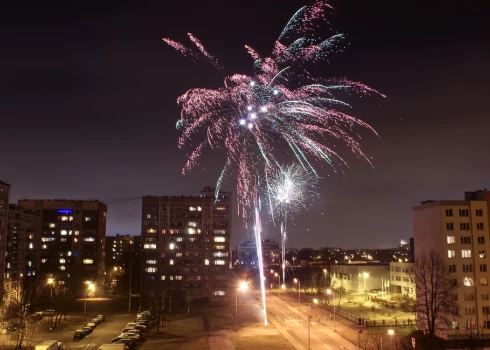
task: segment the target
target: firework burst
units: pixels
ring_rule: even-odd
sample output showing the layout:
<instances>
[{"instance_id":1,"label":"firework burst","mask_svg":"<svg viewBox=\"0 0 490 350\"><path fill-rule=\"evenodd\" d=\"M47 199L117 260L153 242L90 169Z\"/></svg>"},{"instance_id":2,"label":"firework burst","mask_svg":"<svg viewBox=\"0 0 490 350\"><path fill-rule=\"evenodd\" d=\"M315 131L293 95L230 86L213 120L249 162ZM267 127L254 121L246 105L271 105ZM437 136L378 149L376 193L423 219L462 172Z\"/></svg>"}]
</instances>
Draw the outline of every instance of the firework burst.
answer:
<instances>
[{"instance_id":1,"label":"firework burst","mask_svg":"<svg viewBox=\"0 0 490 350\"><path fill-rule=\"evenodd\" d=\"M283 281L285 281L285 274L286 264L285 253L287 241L287 229L288 217L295 214L298 214L301 210L306 208L311 199L318 196L316 188L318 178L297 164L292 164L287 166L281 166L275 171L267 182L268 186L268 191L266 191L267 199L269 203L269 212L274 222L276 217L280 223L281 231L281 245L282 273Z\"/></svg>"}]
</instances>

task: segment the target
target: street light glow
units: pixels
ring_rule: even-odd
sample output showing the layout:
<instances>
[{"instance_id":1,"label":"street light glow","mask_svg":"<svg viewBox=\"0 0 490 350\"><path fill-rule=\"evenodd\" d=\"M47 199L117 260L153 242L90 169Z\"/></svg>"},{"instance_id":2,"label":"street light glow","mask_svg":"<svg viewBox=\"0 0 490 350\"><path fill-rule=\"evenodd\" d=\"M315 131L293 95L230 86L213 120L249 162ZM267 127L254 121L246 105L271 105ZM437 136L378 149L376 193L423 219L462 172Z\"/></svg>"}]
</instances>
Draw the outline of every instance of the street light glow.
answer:
<instances>
[{"instance_id":1,"label":"street light glow","mask_svg":"<svg viewBox=\"0 0 490 350\"><path fill-rule=\"evenodd\" d=\"M332 292L332 290L331 289L327 289L326 292L327 294L331 294Z\"/></svg>"},{"instance_id":2,"label":"street light glow","mask_svg":"<svg viewBox=\"0 0 490 350\"><path fill-rule=\"evenodd\" d=\"M48 278L47 283L49 284L53 284L54 283L54 279L52 278Z\"/></svg>"},{"instance_id":3,"label":"street light glow","mask_svg":"<svg viewBox=\"0 0 490 350\"><path fill-rule=\"evenodd\" d=\"M365 272L362 274L363 278L368 278L369 277L369 273L367 272Z\"/></svg>"},{"instance_id":4,"label":"street light glow","mask_svg":"<svg viewBox=\"0 0 490 350\"><path fill-rule=\"evenodd\" d=\"M248 283L244 281L242 281L239 283L238 290L242 291L246 291L248 288Z\"/></svg>"},{"instance_id":5,"label":"street light glow","mask_svg":"<svg viewBox=\"0 0 490 350\"><path fill-rule=\"evenodd\" d=\"M394 335L395 333L396 332L392 329L389 329L387 332L388 335Z\"/></svg>"}]
</instances>

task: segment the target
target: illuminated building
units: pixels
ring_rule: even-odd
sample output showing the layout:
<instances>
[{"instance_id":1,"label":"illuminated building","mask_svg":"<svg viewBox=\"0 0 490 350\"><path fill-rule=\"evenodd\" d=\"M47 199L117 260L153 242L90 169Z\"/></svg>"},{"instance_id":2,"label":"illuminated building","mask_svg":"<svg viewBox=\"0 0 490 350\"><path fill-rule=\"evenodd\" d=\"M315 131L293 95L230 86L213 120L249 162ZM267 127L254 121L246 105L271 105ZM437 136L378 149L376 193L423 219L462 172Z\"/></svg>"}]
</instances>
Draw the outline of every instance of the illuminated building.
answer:
<instances>
[{"instance_id":1,"label":"illuminated building","mask_svg":"<svg viewBox=\"0 0 490 350\"><path fill-rule=\"evenodd\" d=\"M76 278L82 281L90 280L100 284L104 284L104 263L107 205L96 200L89 201L60 199L54 200L33 200L26 199L17 201L20 206L41 216L40 269L41 274L52 274L56 281L66 283Z\"/></svg>"},{"instance_id":2,"label":"illuminated building","mask_svg":"<svg viewBox=\"0 0 490 350\"><path fill-rule=\"evenodd\" d=\"M4 182L0 181L0 300L2 300L4 295L4 278L5 264L6 246L8 215L9 204L10 196L10 185Z\"/></svg>"},{"instance_id":3,"label":"illuminated building","mask_svg":"<svg viewBox=\"0 0 490 350\"><path fill-rule=\"evenodd\" d=\"M231 192L220 192L215 199L215 188L205 187L198 196L148 196L142 198L142 239L144 274L144 291L154 290L157 282L175 291L181 291L180 296L190 299L205 298L215 301L222 300L227 294L227 274L231 266Z\"/></svg>"},{"instance_id":4,"label":"illuminated building","mask_svg":"<svg viewBox=\"0 0 490 350\"><path fill-rule=\"evenodd\" d=\"M450 321L445 332L439 335L444 336L482 334L490 334L490 288L489 284L490 276L490 259L489 214L490 191L465 192L465 200L450 200L426 201L417 206L413 207L413 232L415 243L416 262L417 255L424 251L432 250L441 255L451 275L451 281L456 287L453 296L458 305L458 312L447 316Z\"/></svg>"}]
</instances>

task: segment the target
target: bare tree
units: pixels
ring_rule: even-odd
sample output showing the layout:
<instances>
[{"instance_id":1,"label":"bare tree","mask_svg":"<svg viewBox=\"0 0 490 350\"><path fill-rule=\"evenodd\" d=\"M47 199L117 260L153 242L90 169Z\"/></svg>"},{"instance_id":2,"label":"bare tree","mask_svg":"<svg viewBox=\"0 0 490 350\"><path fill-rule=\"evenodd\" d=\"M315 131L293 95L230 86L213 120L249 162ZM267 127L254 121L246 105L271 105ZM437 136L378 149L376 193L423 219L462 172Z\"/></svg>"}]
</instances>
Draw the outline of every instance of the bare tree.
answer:
<instances>
[{"instance_id":1,"label":"bare tree","mask_svg":"<svg viewBox=\"0 0 490 350\"><path fill-rule=\"evenodd\" d=\"M431 340L440 333L448 330L450 316L457 314L457 304L454 300L455 285L451 279L451 275L448 268L440 254L432 250L426 252L425 250L416 256L413 268L413 273L416 285L416 300L414 304L414 311L416 312L418 328L427 336L428 343L427 345L430 350L431 347Z\"/></svg>"}]
</instances>

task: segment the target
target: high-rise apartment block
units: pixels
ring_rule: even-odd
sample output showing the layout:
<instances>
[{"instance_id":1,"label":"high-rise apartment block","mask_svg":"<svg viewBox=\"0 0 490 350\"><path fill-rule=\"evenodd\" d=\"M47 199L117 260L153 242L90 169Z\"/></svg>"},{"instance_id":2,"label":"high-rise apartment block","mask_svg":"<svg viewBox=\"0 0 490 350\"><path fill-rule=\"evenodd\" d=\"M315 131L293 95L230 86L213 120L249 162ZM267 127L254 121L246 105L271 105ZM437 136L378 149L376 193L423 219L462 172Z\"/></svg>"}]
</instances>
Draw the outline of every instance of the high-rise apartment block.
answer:
<instances>
[{"instance_id":1,"label":"high-rise apartment block","mask_svg":"<svg viewBox=\"0 0 490 350\"><path fill-rule=\"evenodd\" d=\"M154 281L163 281L173 290L181 290L188 299L201 298L209 298L213 300L220 300L226 295L227 283L227 272L231 267L231 192L219 192L215 198L215 188L205 187L198 196L148 196L142 198L142 236L144 275L144 290L148 291Z\"/></svg>"},{"instance_id":2,"label":"high-rise apartment block","mask_svg":"<svg viewBox=\"0 0 490 350\"><path fill-rule=\"evenodd\" d=\"M445 261L452 276L452 282L457 286L454 297L457 301L459 306L459 313L452 316L452 324L447 326L451 332L457 333L490 334L490 288L489 284L490 274L490 251L489 218L490 191L465 192L465 200L452 200L426 201L413 208L413 233L415 241L415 253L432 250L440 254Z\"/></svg>"},{"instance_id":3,"label":"high-rise apartment block","mask_svg":"<svg viewBox=\"0 0 490 350\"><path fill-rule=\"evenodd\" d=\"M74 279L93 281L97 283L104 283L104 275L105 269L104 265L107 205L98 201L67 200L63 199L55 200L30 200L26 199L18 201L19 206L36 214L41 217L40 260L40 273L48 275L53 275L58 282L74 281Z\"/></svg>"},{"instance_id":4,"label":"high-rise apartment block","mask_svg":"<svg viewBox=\"0 0 490 350\"><path fill-rule=\"evenodd\" d=\"M4 296L4 281L5 261L7 237L7 232L8 214L10 195L10 185L4 182L0 181L0 300L2 300Z\"/></svg>"}]
</instances>

